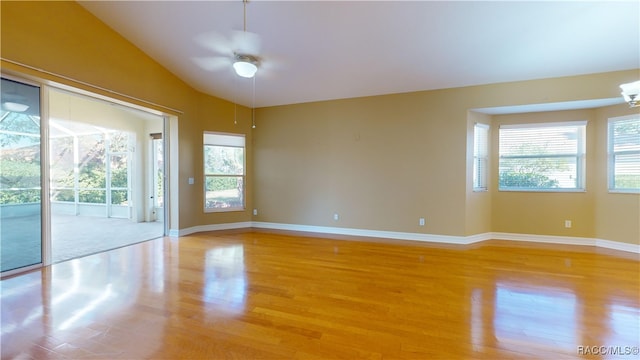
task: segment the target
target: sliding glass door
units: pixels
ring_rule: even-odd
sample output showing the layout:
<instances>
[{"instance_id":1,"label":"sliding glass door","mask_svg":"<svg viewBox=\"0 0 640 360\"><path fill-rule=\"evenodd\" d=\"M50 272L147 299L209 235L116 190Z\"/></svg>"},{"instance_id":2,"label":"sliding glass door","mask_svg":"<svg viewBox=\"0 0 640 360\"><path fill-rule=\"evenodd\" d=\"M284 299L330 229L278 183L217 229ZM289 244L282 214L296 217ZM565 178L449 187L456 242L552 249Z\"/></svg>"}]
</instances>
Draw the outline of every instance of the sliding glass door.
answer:
<instances>
[{"instance_id":1,"label":"sliding glass door","mask_svg":"<svg viewBox=\"0 0 640 360\"><path fill-rule=\"evenodd\" d=\"M11 80L2 77L0 109L0 271L4 272L42 263L42 198L41 175L41 137L40 114L40 88Z\"/></svg>"},{"instance_id":2,"label":"sliding glass door","mask_svg":"<svg viewBox=\"0 0 640 360\"><path fill-rule=\"evenodd\" d=\"M0 277L28 269L160 237L165 234L164 215L165 198L164 175L163 133L165 118L159 114L119 104L53 87L32 85L3 75L1 87L0 124ZM45 96L41 110L41 94Z\"/></svg>"}]
</instances>

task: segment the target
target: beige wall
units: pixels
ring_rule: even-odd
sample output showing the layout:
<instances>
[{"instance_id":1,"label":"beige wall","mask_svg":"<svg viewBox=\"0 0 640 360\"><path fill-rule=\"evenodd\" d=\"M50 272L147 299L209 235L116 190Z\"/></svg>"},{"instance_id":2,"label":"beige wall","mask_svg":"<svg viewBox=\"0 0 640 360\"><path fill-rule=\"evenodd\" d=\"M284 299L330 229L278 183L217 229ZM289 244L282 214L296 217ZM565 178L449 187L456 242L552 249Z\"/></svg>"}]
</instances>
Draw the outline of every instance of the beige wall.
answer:
<instances>
[{"instance_id":1,"label":"beige wall","mask_svg":"<svg viewBox=\"0 0 640 360\"><path fill-rule=\"evenodd\" d=\"M251 131L248 109L240 108L239 125L233 125L233 104L195 91L74 2L2 2L1 54L4 58L157 104L153 108L178 116L179 165L178 174L180 229L211 224L251 221L250 208L259 208L259 221L464 236L490 231L596 237L638 244L638 198L634 195L589 191L579 194L498 194L493 188L487 193L470 193L469 168L469 130L475 116L468 111L478 108L619 97L618 84L639 79L638 70L371 97L265 108L257 110L257 130ZM206 130L247 134L248 154L248 211L224 214L203 212L201 133ZM34 76L94 91L80 83L35 71L3 60L2 71ZM510 209L539 208L544 214L523 213L523 217L510 222ZM582 111L599 125L609 110ZM568 215L573 216L574 227L569 233L561 226ZM600 139L604 134L590 130L590 139ZM426 217L426 226L418 227L418 217ZM196 185L187 185L188 176L196 179ZM598 180L594 165L589 176ZM332 220L333 212L340 215L340 221ZM109 92L102 94L129 100ZM517 119L501 118L497 122ZM583 206L592 210L576 209Z\"/></svg>"},{"instance_id":2,"label":"beige wall","mask_svg":"<svg viewBox=\"0 0 640 360\"><path fill-rule=\"evenodd\" d=\"M258 127L255 138L255 187L257 191L254 201L259 211L258 221L396 231L419 232L435 234L461 234L465 227L464 212L458 213L465 203L463 164L449 159L465 159L465 122L451 121L450 114L439 105L441 99L437 97L426 97L424 93L405 94L332 101L261 109L258 113ZM426 226L418 227L419 217L426 217ZM332 217L335 212L340 215L340 221L334 221Z\"/></svg>"},{"instance_id":3,"label":"beige wall","mask_svg":"<svg viewBox=\"0 0 640 360\"><path fill-rule=\"evenodd\" d=\"M594 210L595 223L594 238L630 243L640 245L640 194L609 193L608 188L606 168L607 160L607 133L608 119L615 117L639 113L637 109L630 109L625 105L600 108L595 111L596 123L596 133L595 140L597 147L595 154L595 162L598 164L594 184L596 206Z\"/></svg>"},{"instance_id":4,"label":"beige wall","mask_svg":"<svg viewBox=\"0 0 640 360\"><path fill-rule=\"evenodd\" d=\"M239 106L238 126L233 124L233 104L201 93L190 87L74 2L39 2L1 1L1 51L3 72L49 80L145 106L178 116L178 141L179 167L178 172L179 224L171 224L172 228L183 229L199 225L251 221L250 211L227 213L203 213L202 131L220 131L246 134L248 147L248 167L251 168L251 140L252 136L248 109ZM70 80L16 65L3 59L23 64L109 90L101 91ZM251 208L251 186L247 190L247 208ZM110 91L143 100L142 102L114 94ZM195 185L188 185L188 177L195 177ZM164 107L178 110L178 112L168 110ZM159 105L150 106L147 102ZM212 73L212 82L216 76Z\"/></svg>"},{"instance_id":5,"label":"beige wall","mask_svg":"<svg viewBox=\"0 0 640 360\"><path fill-rule=\"evenodd\" d=\"M596 126L598 118L595 110L491 116L468 110L490 107L546 103L619 97L618 85L638 78L638 70L618 72L371 97L265 108L258 110L258 127L255 138L255 206L260 210L257 221L462 236L490 232L587 237L597 237L596 227L606 227L603 219L597 218L595 177L606 165L596 161L597 138L604 130ZM588 191L581 193L545 193L497 192L497 176L490 176L491 186L488 192L473 193L471 186L472 156L471 141L474 122L490 123L493 142L492 174L497 173L497 129L501 123L563 121L578 119L589 120L587 172ZM630 198L638 199L636 195L625 194L626 199L612 205L625 219L637 213ZM636 232L626 228L615 239L622 242L640 243ZM418 217L426 217L426 227L418 227ZM573 220L573 228L565 229L563 220ZM332 220L332 213L340 213L340 221ZM620 111L630 111L626 105L619 105Z\"/></svg>"},{"instance_id":6,"label":"beige wall","mask_svg":"<svg viewBox=\"0 0 640 360\"><path fill-rule=\"evenodd\" d=\"M498 191L498 178L494 177L491 185L492 197L493 231L498 232L586 237L593 237L595 221L593 211L595 204L595 195L594 176L598 170L595 166L594 155L597 148L595 142L595 114L593 110L578 110L493 116L493 130L492 143L497 144L500 126L506 124L522 124L548 122L578 121L583 120L588 121L586 136L586 192L526 192ZM498 174L498 146L494 146L492 153L492 173ZM572 220L572 228L565 228L564 220Z\"/></svg>"},{"instance_id":7,"label":"beige wall","mask_svg":"<svg viewBox=\"0 0 640 360\"><path fill-rule=\"evenodd\" d=\"M467 199L465 208L466 218L466 228L465 235L469 235L486 233L492 231L492 210L491 208L493 191L489 191L493 176L493 171L488 171L487 186L487 191L473 191L473 162L474 140L474 125L477 123L489 126L489 135L490 139L493 131L492 120L492 116L474 111L469 111L467 118L467 150L466 187L466 197ZM491 158L489 160L488 169L492 169L491 166L493 162ZM489 153L493 147L489 140Z\"/></svg>"},{"instance_id":8,"label":"beige wall","mask_svg":"<svg viewBox=\"0 0 640 360\"><path fill-rule=\"evenodd\" d=\"M589 110L565 111L494 116L492 123L494 130L492 143L497 144L499 126L503 124L552 122L583 120L588 121L587 127L586 158L586 192L570 193L538 193L497 191L498 185L495 177L492 183L492 209L493 231L500 232L547 235L555 235L594 238L636 244L640 244L640 194L609 193L607 182L607 122L609 117L628 115L638 112L624 104ZM497 173L498 151L494 146L492 173ZM572 228L564 228L564 220L572 220Z\"/></svg>"}]
</instances>

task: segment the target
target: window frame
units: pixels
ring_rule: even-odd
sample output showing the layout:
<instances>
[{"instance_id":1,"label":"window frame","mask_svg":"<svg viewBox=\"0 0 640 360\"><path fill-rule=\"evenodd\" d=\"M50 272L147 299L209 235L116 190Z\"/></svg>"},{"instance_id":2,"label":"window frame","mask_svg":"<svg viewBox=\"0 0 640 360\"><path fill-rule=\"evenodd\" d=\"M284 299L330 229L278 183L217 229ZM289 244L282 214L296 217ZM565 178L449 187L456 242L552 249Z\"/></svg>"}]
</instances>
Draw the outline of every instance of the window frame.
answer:
<instances>
[{"instance_id":1,"label":"window frame","mask_svg":"<svg viewBox=\"0 0 640 360\"><path fill-rule=\"evenodd\" d=\"M245 134L228 133L205 131L203 135L203 185L203 209L205 213L246 211L246 208L246 147L246 138ZM242 201L242 206L234 206L218 208L207 207L207 179L210 177L226 177L233 178L242 177L241 195ZM240 148L243 152L242 174L221 174L207 173L206 158L206 146L211 146L231 148Z\"/></svg>"},{"instance_id":2,"label":"window frame","mask_svg":"<svg viewBox=\"0 0 640 360\"><path fill-rule=\"evenodd\" d=\"M513 192L534 192L557 193L565 193L586 192L586 144L587 138L586 133L588 121L584 120L577 120L575 121L534 123L516 124L504 124L499 126L498 143L498 191ZM500 168L503 159L519 159L538 159L561 158L576 158L576 169L575 173L576 179L576 184L574 188L529 187L502 186ZM576 153L566 154L539 154L511 156L505 156L501 154L502 136L502 131L510 129L530 129L543 128L568 127L574 125L577 129L577 136Z\"/></svg>"},{"instance_id":3,"label":"window frame","mask_svg":"<svg viewBox=\"0 0 640 360\"><path fill-rule=\"evenodd\" d=\"M630 119L635 119L640 121L640 115L638 114L629 115L610 118L609 117L607 125L607 187L609 193L628 193L635 194L640 193L640 187L636 188L615 188L615 161L616 155L625 155L640 154L640 149L636 150L629 150L614 152L615 145L614 138L613 127L616 122L629 120Z\"/></svg>"},{"instance_id":4,"label":"window frame","mask_svg":"<svg viewBox=\"0 0 640 360\"><path fill-rule=\"evenodd\" d=\"M484 192L488 191L489 158L490 129L490 125L481 123L474 123L473 152L473 162L472 185L473 192ZM484 149L479 149L480 145L478 139L479 135L484 135ZM484 161L484 167L480 166L481 161ZM480 150L484 150L484 155L480 154ZM479 130L480 130L485 134L480 134Z\"/></svg>"}]
</instances>

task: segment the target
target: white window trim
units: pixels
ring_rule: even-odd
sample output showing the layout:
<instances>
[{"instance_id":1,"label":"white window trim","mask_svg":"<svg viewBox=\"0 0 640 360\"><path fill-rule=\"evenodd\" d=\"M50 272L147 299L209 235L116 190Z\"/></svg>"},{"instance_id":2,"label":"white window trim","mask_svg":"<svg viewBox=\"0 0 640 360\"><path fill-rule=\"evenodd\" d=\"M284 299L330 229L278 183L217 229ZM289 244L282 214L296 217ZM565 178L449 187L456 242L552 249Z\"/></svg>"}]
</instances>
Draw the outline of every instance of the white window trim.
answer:
<instances>
[{"instance_id":1,"label":"white window trim","mask_svg":"<svg viewBox=\"0 0 640 360\"><path fill-rule=\"evenodd\" d=\"M577 121L553 122L536 123L520 124L504 124L500 125L499 129L515 129L530 128L551 127L574 126L586 126L589 122L585 120L575 120Z\"/></svg>"},{"instance_id":2,"label":"white window trim","mask_svg":"<svg viewBox=\"0 0 640 360\"><path fill-rule=\"evenodd\" d=\"M487 192L488 190L489 159L490 127L488 124L479 123L475 123L474 126L473 161L472 190L475 192ZM475 173L480 168L476 168L479 157L476 153L476 128L482 128L486 130L486 155L483 157L486 165L483 173ZM478 182L485 185L483 186L476 186L474 179L482 177Z\"/></svg>"},{"instance_id":3,"label":"white window trim","mask_svg":"<svg viewBox=\"0 0 640 360\"><path fill-rule=\"evenodd\" d=\"M205 146L220 146L242 148L244 152L243 160L242 189L243 201L242 206L238 207L220 208L206 208L206 180L208 175L203 171L203 183L202 187L203 191L203 208L205 213L230 212L245 211L246 209L246 138L245 134L241 134L205 131L203 135L203 144L202 149L204 156L204 150ZM228 176L236 177L240 175L230 175ZM204 171L204 159L203 157L203 169Z\"/></svg>"},{"instance_id":4,"label":"white window trim","mask_svg":"<svg viewBox=\"0 0 640 360\"><path fill-rule=\"evenodd\" d=\"M640 193L640 189L621 189L613 188L614 182L614 171L615 155L621 152L614 153L613 148L613 133L611 130L614 123L618 121L622 121L636 118L640 118L640 115L626 115L628 116L623 116L611 118L608 119L607 130L607 187L609 193L624 193L635 194ZM623 153L628 154L633 154L640 153L640 151L631 150Z\"/></svg>"}]
</instances>

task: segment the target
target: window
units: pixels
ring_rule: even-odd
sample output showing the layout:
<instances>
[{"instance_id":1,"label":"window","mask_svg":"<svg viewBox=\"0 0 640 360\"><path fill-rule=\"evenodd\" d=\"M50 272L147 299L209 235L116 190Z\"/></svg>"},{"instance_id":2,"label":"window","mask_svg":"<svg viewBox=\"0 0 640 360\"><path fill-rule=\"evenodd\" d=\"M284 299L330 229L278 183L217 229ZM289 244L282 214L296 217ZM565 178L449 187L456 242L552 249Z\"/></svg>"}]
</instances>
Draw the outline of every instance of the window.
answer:
<instances>
[{"instance_id":1,"label":"window","mask_svg":"<svg viewBox=\"0 0 640 360\"><path fill-rule=\"evenodd\" d=\"M623 192L640 192L640 115L627 116L609 119L608 134L609 174L609 190Z\"/></svg>"},{"instance_id":2,"label":"window","mask_svg":"<svg viewBox=\"0 0 640 360\"><path fill-rule=\"evenodd\" d=\"M204 133L204 191L205 195L204 208L205 212L224 211L233 211L244 210L245 158L245 135L237 135L213 133Z\"/></svg>"},{"instance_id":3,"label":"window","mask_svg":"<svg viewBox=\"0 0 640 360\"><path fill-rule=\"evenodd\" d=\"M584 191L584 173L585 137L586 121L581 121L563 123L548 123L517 125L504 125L499 128L499 189L517 191Z\"/></svg>"},{"instance_id":4,"label":"window","mask_svg":"<svg viewBox=\"0 0 640 360\"><path fill-rule=\"evenodd\" d=\"M474 138L473 171L473 191L487 191L488 159L489 125L482 124L475 124L474 129Z\"/></svg>"},{"instance_id":5,"label":"window","mask_svg":"<svg viewBox=\"0 0 640 360\"><path fill-rule=\"evenodd\" d=\"M124 131L103 128L81 122L49 118L50 197L58 210L65 209L69 212L80 215L92 214L97 216L100 208L97 204L105 205L103 214L109 217L130 218L130 212L133 175L131 169L132 153L135 142L135 134Z\"/></svg>"}]
</instances>

